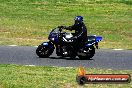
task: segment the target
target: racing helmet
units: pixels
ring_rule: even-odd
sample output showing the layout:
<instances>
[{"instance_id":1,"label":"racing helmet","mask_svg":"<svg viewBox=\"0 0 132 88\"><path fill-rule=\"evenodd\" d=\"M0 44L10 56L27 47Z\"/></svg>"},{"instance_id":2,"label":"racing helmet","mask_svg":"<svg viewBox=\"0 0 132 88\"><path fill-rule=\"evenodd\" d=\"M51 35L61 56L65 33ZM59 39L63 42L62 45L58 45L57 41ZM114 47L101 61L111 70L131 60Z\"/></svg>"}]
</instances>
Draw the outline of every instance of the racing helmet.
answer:
<instances>
[{"instance_id":1,"label":"racing helmet","mask_svg":"<svg viewBox=\"0 0 132 88\"><path fill-rule=\"evenodd\" d=\"M83 22L83 17L81 16L76 16L74 20L75 20L75 24L79 24Z\"/></svg>"}]
</instances>

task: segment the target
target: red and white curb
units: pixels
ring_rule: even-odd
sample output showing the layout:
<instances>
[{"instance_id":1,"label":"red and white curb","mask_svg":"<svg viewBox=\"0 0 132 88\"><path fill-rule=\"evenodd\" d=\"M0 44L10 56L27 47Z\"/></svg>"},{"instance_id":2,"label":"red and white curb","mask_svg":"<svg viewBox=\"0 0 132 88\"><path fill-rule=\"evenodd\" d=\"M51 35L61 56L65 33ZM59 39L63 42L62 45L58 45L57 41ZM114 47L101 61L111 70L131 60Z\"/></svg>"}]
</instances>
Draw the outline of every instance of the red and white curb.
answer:
<instances>
[{"instance_id":1,"label":"red and white curb","mask_svg":"<svg viewBox=\"0 0 132 88\"><path fill-rule=\"evenodd\" d=\"M117 51L121 50L125 50L123 49L114 49L112 50L117 50Z\"/></svg>"},{"instance_id":2,"label":"red and white curb","mask_svg":"<svg viewBox=\"0 0 132 88\"><path fill-rule=\"evenodd\" d=\"M18 45L7 45L9 46L13 46L13 47Z\"/></svg>"},{"instance_id":3,"label":"red and white curb","mask_svg":"<svg viewBox=\"0 0 132 88\"><path fill-rule=\"evenodd\" d=\"M35 47L39 47L37 46L32 46Z\"/></svg>"},{"instance_id":4,"label":"red and white curb","mask_svg":"<svg viewBox=\"0 0 132 88\"><path fill-rule=\"evenodd\" d=\"M36 66L34 65L24 65L27 66Z\"/></svg>"}]
</instances>

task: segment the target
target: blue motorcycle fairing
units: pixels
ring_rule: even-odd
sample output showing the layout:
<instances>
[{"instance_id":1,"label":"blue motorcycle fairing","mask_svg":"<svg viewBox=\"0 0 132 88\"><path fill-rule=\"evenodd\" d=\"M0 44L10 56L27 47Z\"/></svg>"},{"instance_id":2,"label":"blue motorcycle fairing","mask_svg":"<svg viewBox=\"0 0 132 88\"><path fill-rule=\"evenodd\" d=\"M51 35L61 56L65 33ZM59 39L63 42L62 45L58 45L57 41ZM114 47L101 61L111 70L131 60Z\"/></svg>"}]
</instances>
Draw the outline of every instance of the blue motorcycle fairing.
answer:
<instances>
[{"instance_id":1,"label":"blue motorcycle fairing","mask_svg":"<svg viewBox=\"0 0 132 88\"><path fill-rule=\"evenodd\" d=\"M53 43L49 41L50 42L43 42L41 45L45 46L43 47L54 48L54 44Z\"/></svg>"},{"instance_id":2,"label":"blue motorcycle fairing","mask_svg":"<svg viewBox=\"0 0 132 88\"><path fill-rule=\"evenodd\" d=\"M88 41L85 46L90 46L95 44L96 43L97 43L102 40L102 37L101 36L91 35L93 36L88 36L87 40L88 38Z\"/></svg>"},{"instance_id":3,"label":"blue motorcycle fairing","mask_svg":"<svg viewBox=\"0 0 132 88\"><path fill-rule=\"evenodd\" d=\"M58 42L58 34L56 33L50 33L50 34L48 38L50 41Z\"/></svg>"},{"instance_id":4,"label":"blue motorcycle fairing","mask_svg":"<svg viewBox=\"0 0 132 88\"><path fill-rule=\"evenodd\" d=\"M96 38L96 42L98 42L102 40L102 38L103 37L99 36L94 37Z\"/></svg>"}]
</instances>

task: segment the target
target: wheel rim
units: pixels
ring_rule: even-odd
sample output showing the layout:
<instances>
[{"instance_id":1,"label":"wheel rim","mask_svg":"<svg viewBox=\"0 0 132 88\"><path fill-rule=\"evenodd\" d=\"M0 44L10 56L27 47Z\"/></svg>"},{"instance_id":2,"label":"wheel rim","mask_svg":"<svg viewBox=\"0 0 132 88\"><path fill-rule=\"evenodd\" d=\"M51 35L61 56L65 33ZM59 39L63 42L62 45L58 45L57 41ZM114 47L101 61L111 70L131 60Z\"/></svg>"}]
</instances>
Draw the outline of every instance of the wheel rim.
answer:
<instances>
[{"instance_id":1,"label":"wheel rim","mask_svg":"<svg viewBox=\"0 0 132 88\"><path fill-rule=\"evenodd\" d=\"M47 54L49 50L45 47L43 47L38 51L40 54L41 55L46 55Z\"/></svg>"},{"instance_id":2,"label":"wheel rim","mask_svg":"<svg viewBox=\"0 0 132 88\"><path fill-rule=\"evenodd\" d=\"M88 58L92 58L93 57L95 53L95 49L94 46L92 47L93 46L84 48L83 53L82 51L82 55L78 55L79 57L80 58L84 58L82 59L86 58L84 59Z\"/></svg>"},{"instance_id":3,"label":"wheel rim","mask_svg":"<svg viewBox=\"0 0 132 88\"><path fill-rule=\"evenodd\" d=\"M86 52L86 53L89 57L93 51L93 49L89 47Z\"/></svg>"}]
</instances>

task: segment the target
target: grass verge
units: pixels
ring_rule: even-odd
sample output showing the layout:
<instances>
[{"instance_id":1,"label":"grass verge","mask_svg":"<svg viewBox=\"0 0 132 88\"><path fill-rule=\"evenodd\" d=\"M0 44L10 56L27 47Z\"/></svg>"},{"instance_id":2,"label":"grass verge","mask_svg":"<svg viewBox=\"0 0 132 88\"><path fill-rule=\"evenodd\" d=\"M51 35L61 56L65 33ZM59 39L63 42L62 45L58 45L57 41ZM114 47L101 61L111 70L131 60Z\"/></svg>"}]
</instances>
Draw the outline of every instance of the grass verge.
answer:
<instances>
[{"instance_id":1,"label":"grass verge","mask_svg":"<svg viewBox=\"0 0 132 88\"><path fill-rule=\"evenodd\" d=\"M132 87L132 83L128 84L87 84L83 86L78 85L75 80L77 72L77 68L73 68L59 67L55 67L37 66L30 66L12 65L6 65L0 64L0 88L116 88L130 88ZM124 74L128 74L132 75L132 71L130 70L119 70L103 69L89 68L85 68L87 72L87 73L92 74Z\"/></svg>"}]
</instances>

